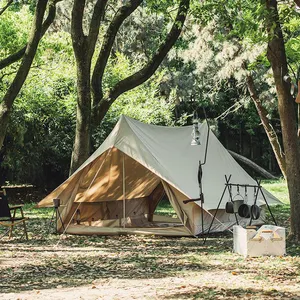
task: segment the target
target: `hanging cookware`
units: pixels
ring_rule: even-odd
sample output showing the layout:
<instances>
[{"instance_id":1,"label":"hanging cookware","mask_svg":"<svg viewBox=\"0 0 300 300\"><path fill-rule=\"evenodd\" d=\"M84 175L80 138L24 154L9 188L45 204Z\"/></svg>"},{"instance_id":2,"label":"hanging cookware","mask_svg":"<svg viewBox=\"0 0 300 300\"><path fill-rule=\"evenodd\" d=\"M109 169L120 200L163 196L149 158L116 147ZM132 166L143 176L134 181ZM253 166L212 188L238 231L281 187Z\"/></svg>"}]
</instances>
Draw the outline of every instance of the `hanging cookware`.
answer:
<instances>
[{"instance_id":1,"label":"hanging cookware","mask_svg":"<svg viewBox=\"0 0 300 300\"><path fill-rule=\"evenodd\" d=\"M254 221L255 220L259 219L261 211L260 207L257 205L256 204L256 198L257 200L259 190L256 190L256 187L254 187L254 203L251 207L251 212L250 210L251 216L251 217Z\"/></svg>"},{"instance_id":2,"label":"hanging cookware","mask_svg":"<svg viewBox=\"0 0 300 300\"><path fill-rule=\"evenodd\" d=\"M243 204L239 207L238 212L239 216L243 218L250 218L250 205L243 203L245 204Z\"/></svg>"},{"instance_id":3,"label":"hanging cookware","mask_svg":"<svg viewBox=\"0 0 300 300\"><path fill-rule=\"evenodd\" d=\"M225 210L225 212L230 214L234 213L233 208L233 202L231 200L231 193L232 189L231 186L228 186L229 195L229 199L227 203L226 201Z\"/></svg>"},{"instance_id":4,"label":"hanging cookware","mask_svg":"<svg viewBox=\"0 0 300 300\"><path fill-rule=\"evenodd\" d=\"M239 208L244 202L244 200L242 199L233 199L233 201L228 201L225 206L225 209L226 213L237 213Z\"/></svg>"},{"instance_id":5,"label":"hanging cookware","mask_svg":"<svg viewBox=\"0 0 300 300\"><path fill-rule=\"evenodd\" d=\"M243 218L249 218L250 216L250 207L247 203L248 201L247 188L245 185L245 192L244 203L239 207L238 212L239 216Z\"/></svg>"},{"instance_id":6,"label":"hanging cookware","mask_svg":"<svg viewBox=\"0 0 300 300\"><path fill-rule=\"evenodd\" d=\"M237 193L232 199L232 200L227 202L225 207L225 211L228 213L237 213L240 206L244 203L244 199L242 195L240 194L239 190L239 186L237 186ZM231 194L231 188L230 190L230 196Z\"/></svg>"},{"instance_id":7,"label":"hanging cookware","mask_svg":"<svg viewBox=\"0 0 300 300\"><path fill-rule=\"evenodd\" d=\"M252 205L250 210L251 212L251 217L254 221L255 220L259 219L260 215L260 207L258 205L254 204L255 205Z\"/></svg>"},{"instance_id":8,"label":"hanging cookware","mask_svg":"<svg viewBox=\"0 0 300 300\"><path fill-rule=\"evenodd\" d=\"M234 213L237 213L239 209L240 206L244 204L244 200L242 199L237 199L233 201L233 207Z\"/></svg>"},{"instance_id":9,"label":"hanging cookware","mask_svg":"<svg viewBox=\"0 0 300 300\"><path fill-rule=\"evenodd\" d=\"M230 213L228 214L234 213L233 202L232 201L228 201L225 206L225 209L226 213Z\"/></svg>"}]
</instances>

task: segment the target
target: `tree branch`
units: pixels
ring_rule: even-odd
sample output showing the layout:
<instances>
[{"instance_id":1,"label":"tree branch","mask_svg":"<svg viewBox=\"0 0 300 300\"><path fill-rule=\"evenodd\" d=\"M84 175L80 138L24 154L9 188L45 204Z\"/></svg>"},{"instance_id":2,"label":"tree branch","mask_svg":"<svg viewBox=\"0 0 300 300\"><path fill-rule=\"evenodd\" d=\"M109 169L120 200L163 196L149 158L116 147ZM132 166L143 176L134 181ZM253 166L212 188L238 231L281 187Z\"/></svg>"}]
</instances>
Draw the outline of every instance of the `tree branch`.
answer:
<instances>
[{"instance_id":1,"label":"tree branch","mask_svg":"<svg viewBox=\"0 0 300 300\"><path fill-rule=\"evenodd\" d=\"M0 78L0 83L2 81L5 76L7 76L17 73L17 70L13 70L13 71L6 73L2 74L2 76Z\"/></svg>"},{"instance_id":2,"label":"tree branch","mask_svg":"<svg viewBox=\"0 0 300 300\"><path fill-rule=\"evenodd\" d=\"M44 35L50 26L53 22L55 18L56 12L56 4L63 0L54 0L49 3L49 9L47 17L44 22L42 26L41 35L42 36ZM0 61L0 70L14 63L22 58L26 50L27 46L26 44L23 48L5 58Z\"/></svg>"},{"instance_id":3,"label":"tree branch","mask_svg":"<svg viewBox=\"0 0 300 300\"><path fill-rule=\"evenodd\" d=\"M0 16L4 13L9 6L13 3L13 0L9 0L6 5L2 8L0 10Z\"/></svg>"},{"instance_id":4,"label":"tree branch","mask_svg":"<svg viewBox=\"0 0 300 300\"><path fill-rule=\"evenodd\" d=\"M103 19L107 2L109 0L98 0L96 4L95 5L92 17L90 24L90 27L88 37L88 45L89 51L88 49L89 54L88 54L91 59L93 55L95 50L95 46L98 37L100 24Z\"/></svg>"},{"instance_id":5,"label":"tree branch","mask_svg":"<svg viewBox=\"0 0 300 300\"><path fill-rule=\"evenodd\" d=\"M249 159L245 157L230 150L227 151L232 155L232 157L235 159L246 165L262 176L267 179L277 179L277 177L276 177L263 168L258 165Z\"/></svg>"},{"instance_id":6,"label":"tree branch","mask_svg":"<svg viewBox=\"0 0 300 300\"><path fill-rule=\"evenodd\" d=\"M32 29L26 49L24 56L18 71L12 83L3 98L3 103L10 109L14 100L18 94L22 86L25 81L30 69L33 60L42 34L42 24L47 5L48 0L40 0L37 2L36 9Z\"/></svg>"},{"instance_id":7,"label":"tree branch","mask_svg":"<svg viewBox=\"0 0 300 300\"><path fill-rule=\"evenodd\" d=\"M92 77L92 90L94 101L94 105L98 104L103 97L102 86L102 82L104 71L114 43L117 34L121 26L126 18L133 13L133 12L142 2L142 0L131 0L129 4L120 8L119 8L109 26L104 37L102 45L94 70Z\"/></svg>"},{"instance_id":8,"label":"tree branch","mask_svg":"<svg viewBox=\"0 0 300 300\"><path fill-rule=\"evenodd\" d=\"M294 1L299 8L300 8L300 0L294 0Z\"/></svg>"},{"instance_id":9,"label":"tree branch","mask_svg":"<svg viewBox=\"0 0 300 300\"><path fill-rule=\"evenodd\" d=\"M177 40L182 30L189 8L190 0L181 0L179 6L177 15L172 27L165 40L161 45L150 61L140 70L132 75L124 79L119 82L108 92L108 96L102 99L99 103L94 106L94 115L97 120L93 120L98 123L101 122L107 111L111 105L117 98L121 94L134 88L143 83L151 77L157 69L169 51Z\"/></svg>"},{"instance_id":10,"label":"tree branch","mask_svg":"<svg viewBox=\"0 0 300 300\"><path fill-rule=\"evenodd\" d=\"M259 116L261 120L266 133L274 153L278 164L284 177L286 177L286 167L285 156L280 144L278 137L274 129L270 123L267 110L263 106L256 90L253 78L249 73L246 78L246 82L248 90L257 110Z\"/></svg>"},{"instance_id":11,"label":"tree branch","mask_svg":"<svg viewBox=\"0 0 300 300\"><path fill-rule=\"evenodd\" d=\"M7 90L0 105L0 149L1 149L7 129L9 120L9 116L12 108L13 103L21 89L27 77L39 44L42 34L42 26L45 13L47 6L48 0L38 0L37 2L31 33L28 42L26 50L21 63L18 69L18 71L14 79Z\"/></svg>"},{"instance_id":12,"label":"tree branch","mask_svg":"<svg viewBox=\"0 0 300 300\"><path fill-rule=\"evenodd\" d=\"M86 40L84 34L82 25L83 23L84 9L86 0L74 0L74 2L72 12L71 33L74 51L76 56L78 55L78 51L82 50L82 48L85 44Z\"/></svg>"}]
</instances>

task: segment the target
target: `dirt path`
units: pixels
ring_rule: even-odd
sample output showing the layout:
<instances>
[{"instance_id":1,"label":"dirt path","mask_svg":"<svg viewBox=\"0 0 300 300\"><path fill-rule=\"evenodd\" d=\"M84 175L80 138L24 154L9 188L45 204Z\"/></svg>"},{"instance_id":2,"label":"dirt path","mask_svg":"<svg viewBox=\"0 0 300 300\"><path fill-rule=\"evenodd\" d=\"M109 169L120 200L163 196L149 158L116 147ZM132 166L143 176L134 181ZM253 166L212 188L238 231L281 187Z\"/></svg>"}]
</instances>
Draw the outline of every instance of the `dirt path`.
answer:
<instances>
[{"instance_id":1,"label":"dirt path","mask_svg":"<svg viewBox=\"0 0 300 300\"><path fill-rule=\"evenodd\" d=\"M300 299L299 286L293 284L287 285L269 284L265 286L257 286L256 281L249 281L239 278L232 280L231 276L228 276L228 272L219 272L208 277L207 274L199 274L193 277L175 278L170 277L162 279L148 279L136 280L112 279L98 280L90 285L73 288L63 288L59 286L55 289L37 290L19 293L1 294L1 299L6 300L16 299L23 300L35 299L38 300L75 300L83 299L87 300L106 299L187 299L255 299Z\"/></svg>"},{"instance_id":2,"label":"dirt path","mask_svg":"<svg viewBox=\"0 0 300 300\"><path fill-rule=\"evenodd\" d=\"M49 285L49 278L45 277L45 282L41 283L41 289L36 285L35 289L13 293L0 293L0 299L5 300L17 299L22 300L32 299L37 300L66 300L126 299L295 299L300 299L300 279L298 271L290 265L290 259L282 258L281 264L286 266L288 273L296 271L295 276L284 277L280 268L275 264L279 262L274 258L254 259L243 261L239 256L232 254L236 266L233 270L231 265L227 263L222 255L213 257L204 252L204 254L210 262L211 269L200 269L196 272L189 270L189 265L185 263L178 269L173 266L176 270L176 275L157 278L151 278L154 273L143 276L148 278L142 278L124 279L123 271L120 265L113 267L110 273L113 277L102 278L101 273L89 284L79 284L75 287L64 287L64 277L50 288L42 288ZM63 262L69 256L78 256L82 249L67 248L54 253L45 248L43 252L38 248L25 258L21 251L13 259L9 257L1 261L1 269L13 268L12 278L19 273L24 272L24 268L29 262L37 267L42 264L44 260L56 258L65 266ZM85 277L96 273L92 270L85 269L82 275L83 283ZM29 286L34 277L31 273L25 281ZM132 269L127 271L134 275L139 271L148 272L144 270ZM86 251L85 259L89 260L92 256L90 251ZM91 247L85 250L94 250L97 255L104 254ZM242 268L246 263L250 266L246 271ZM271 269L279 271L271 275ZM56 272L59 277L58 267ZM113 269L117 272L113 274ZM167 260L172 258L164 258Z\"/></svg>"},{"instance_id":3,"label":"dirt path","mask_svg":"<svg viewBox=\"0 0 300 300\"><path fill-rule=\"evenodd\" d=\"M245 259L239 255L232 253L232 236L225 236L211 237L204 246L201 239L189 238L167 238L139 236L104 237L90 236L69 236L61 241L58 235L47 235L48 221L44 221L45 230L41 231L42 226L33 222L30 229L30 241L18 239L0 241L0 300L7 300L49 300L68 299L72 300L121 299L229 299L269 299L289 299L300 300L300 266L299 247L295 245L289 245L289 255L285 257L263 257Z\"/></svg>"}]
</instances>

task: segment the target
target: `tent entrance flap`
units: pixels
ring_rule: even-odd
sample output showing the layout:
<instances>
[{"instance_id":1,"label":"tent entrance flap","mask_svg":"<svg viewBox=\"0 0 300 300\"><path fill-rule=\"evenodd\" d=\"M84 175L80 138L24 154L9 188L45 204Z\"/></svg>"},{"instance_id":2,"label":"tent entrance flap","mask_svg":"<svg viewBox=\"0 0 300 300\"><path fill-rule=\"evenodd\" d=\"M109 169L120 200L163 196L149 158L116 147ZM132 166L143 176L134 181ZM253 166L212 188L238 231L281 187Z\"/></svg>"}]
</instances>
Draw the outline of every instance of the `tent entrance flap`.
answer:
<instances>
[{"instance_id":1,"label":"tent entrance flap","mask_svg":"<svg viewBox=\"0 0 300 300\"><path fill-rule=\"evenodd\" d=\"M176 214L175 210L173 216L156 215L157 207L162 197L166 194L162 184L159 182L150 195L145 197L129 199L125 199L112 201L106 201L90 203L81 203L80 210L81 219L79 225L74 219L72 223L75 226L105 227L124 228L156 228L179 227L184 226L178 217L174 217ZM74 203L74 209L77 208L76 203ZM125 222L126 227L123 226Z\"/></svg>"}]
</instances>

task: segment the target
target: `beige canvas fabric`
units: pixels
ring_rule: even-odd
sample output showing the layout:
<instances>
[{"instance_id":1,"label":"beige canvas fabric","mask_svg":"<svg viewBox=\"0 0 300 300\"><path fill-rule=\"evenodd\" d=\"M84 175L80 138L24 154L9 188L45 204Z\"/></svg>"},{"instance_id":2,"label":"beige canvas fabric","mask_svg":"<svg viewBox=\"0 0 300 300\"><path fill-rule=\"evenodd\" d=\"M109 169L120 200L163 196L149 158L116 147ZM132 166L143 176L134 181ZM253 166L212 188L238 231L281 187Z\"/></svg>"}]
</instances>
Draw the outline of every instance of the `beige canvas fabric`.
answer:
<instances>
[{"instance_id":1,"label":"beige canvas fabric","mask_svg":"<svg viewBox=\"0 0 300 300\"><path fill-rule=\"evenodd\" d=\"M180 127L167 127L150 125L122 116L111 133L95 153L67 180L38 204L40 207L52 205L53 198L60 198L62 203L61 212L65 224L72 226L72 233L80 228L76 222L77 211L80 211L81 224L88 224L84 230L92 232L98 231L93 227L115 226L131 228L135 226L142 228L152 225L154 211L163 194L166 193L184 228L191 235L198 235L202 229L201 217L202 211L199 202L182 203L186 199L194 199L199 197L199 189L197 177L199 161L203 161L208 127L203 123L199 129L201 136L201 146L191 146L192 126ZM225 186L225 175L231 175L231 182L242 184L257 184L254 180L240 167L218 140L211 130L210 132L206 165L203 166L203 192L205 196L204 209L204 228L208 228L213 212L217 206ZM217 216L218 220L213 226L212 231L224 230L235 224L235 217L225 213L224 208L229 196L226 191ZM264 192L269 205L281 203L265 189ZM253 204L254 199L253 194L249 189L248 194L248 204ZM170 235L171 229L159 228L160 234L164 231ZM261 205L263 198L260 193L259 198ZM238 191L232 190L233 195Z\"/></svg>"}]
</instances>

